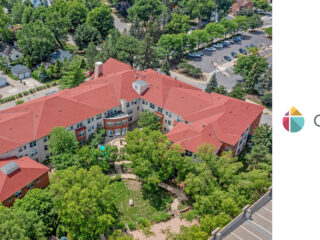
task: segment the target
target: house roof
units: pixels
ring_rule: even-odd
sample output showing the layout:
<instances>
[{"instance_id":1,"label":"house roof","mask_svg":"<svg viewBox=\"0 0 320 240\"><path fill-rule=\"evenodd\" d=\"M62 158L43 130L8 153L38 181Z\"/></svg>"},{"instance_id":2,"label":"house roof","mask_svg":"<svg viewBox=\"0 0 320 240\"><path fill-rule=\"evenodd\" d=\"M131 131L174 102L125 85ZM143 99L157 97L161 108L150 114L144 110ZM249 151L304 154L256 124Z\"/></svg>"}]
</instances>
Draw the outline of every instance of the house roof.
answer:
<instances>
[{"instance_id":1,"label":"house roof","mask_svg":"<svg viewBox=\"0 0 320 240\"><path fill-rule=\"evenodd\" d=\"M4 174L0 169L0 202L1 202L7 199L15 193L24 187L44 174L49 171L49 168L27 157L23 157L19 159L15 158L0 159L0 168L10 163L14 162L18 164L18 170L15 171L8 175Z\"/></svg>"},{"instance_id":2,"label":"house roof","mask_svg":"<svg viewBox=\"0 0 320 240\"><path fill-rule=\"evenodd\" d=\"M183 127L196 132L188 137L197 137L197 142L209 141L218 146L220 142L233 143L237 141L241 135L262 112L263 107L218 94L210 94L185 83L153 70L135 71L128 65L111 58L103 64L103 75L96 79L90 80L72 89L66 89L54 94L47 96L4 110L0 112L0 154L5 153L29 142L49 135L53 128L57 126L67 127L92 117L120 105L122 98L128 102L140 97L178 115L184 120L192 123L192 125L183 124L174 128L168 136ZM140 95L132 88L132 83L139 79L148 83L149 88ZM211 140L208 133L199 127L205 121L214 128L216 140ZM179 142L178 136L184 136L179 133L173 137L174 141ZM184 140L185 146L192 146L192 140L188 145Z\"/></svg>"},{"instance_id":3,"label":"house roof","mask_svg":"<svg viewBox=\"0 0 320 240\"><path fill-rule=\"evenodd\" d=\"M17 74L19 74L27 72L31 72L32 71L28 68L22 65L18 65L20 64L9 67L11 68L11 72Z\"/></svg>"},{"instance_id":4,"label":"house roof","mask_svg":"<svg viewBox=\"0 0 320 240\"><path fill-rule=\"evenodd\" d=\"M64 59L70 60L71 59L73 55L68 51L67 51L60 49L55 52L49 55L48 61L52 63L56 63L57 59L58 60L63 63Z\"/></svg>"},{"instance_id":5,"label":"house roof","mask_svg":"<svg viewBox=\"0 0 320 240\"><path fill-rule=\"evenodd\" d=\"M15 51L16 53L16 51L21 53L17 47L15 46L10 45L6 43L0 45L3 45L1 46L0 46L0 50L1 54L6 56L8 57L14 53Z\"/></svg>"},{"instance_id":6,"label":"house roof","mask_svg":"<svg viewBox=\"0 0 320 240\"><path fill-rule=\"evenodd\" d=\"M246 6L246 5L252 1L249 0L236 0L236 1L240 7Z\"/></svg>"}]
</instances>

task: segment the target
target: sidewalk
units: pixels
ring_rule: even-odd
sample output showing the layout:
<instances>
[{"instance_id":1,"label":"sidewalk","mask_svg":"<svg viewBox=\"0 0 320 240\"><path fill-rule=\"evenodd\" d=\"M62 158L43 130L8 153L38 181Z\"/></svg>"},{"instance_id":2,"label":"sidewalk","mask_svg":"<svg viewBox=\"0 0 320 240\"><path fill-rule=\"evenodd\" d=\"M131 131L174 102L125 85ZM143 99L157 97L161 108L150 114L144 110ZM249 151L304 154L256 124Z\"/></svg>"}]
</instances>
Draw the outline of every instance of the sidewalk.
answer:
<instances>
[{"instance_id":1,"label":"sidewalk","mask_svg":"<svg viewBox=\"0 0 320 240\"><path fill-rule=\"evenodd\" d=\"M182 74L178 73L174 71L170 71L171 77L176 78L181 81L203 90L206 88L206 85L209 78L207 76L207 81L203 81L194 79L195 78L188 77Z\"/></svg>"}]
</instances>

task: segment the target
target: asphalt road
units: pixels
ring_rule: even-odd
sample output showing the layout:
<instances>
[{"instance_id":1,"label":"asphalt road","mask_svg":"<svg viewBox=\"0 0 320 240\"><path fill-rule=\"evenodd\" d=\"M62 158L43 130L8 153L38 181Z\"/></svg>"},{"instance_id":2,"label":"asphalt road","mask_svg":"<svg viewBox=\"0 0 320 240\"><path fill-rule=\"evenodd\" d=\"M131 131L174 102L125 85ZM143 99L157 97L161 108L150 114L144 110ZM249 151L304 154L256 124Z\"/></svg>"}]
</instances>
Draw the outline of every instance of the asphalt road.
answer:
<instances>
[{"instance_id":1,"label":"asphalt road","mask_svg":"<svg viewBox=\"0 0 320 240\"><path fill-rule=\"evenodd\" d=\"M200 59L190 59L190 63L195 66L201 68L202 72L206 74L210 74L216 73L218 84L225 86L230 91L235 84L236 86L237 80L242 80L242 76L233 74L233 66L229 67L223 71L216 66L220 65L224 65L227 61L222 57L229 56L233 59L231 56L231 52L235 52L239 53L239 48L245 48L249 44L253 44L260 48L265 49L263 53L267 59L270 65L272 62L272 52L270 48L273 45L270 39L266 38L263 31L257 31L243 34L244 39L239 43L233 44L228 47L222 49L218 49L215 53L204 51L204 56Z\"/></svg>"}]
</instances>

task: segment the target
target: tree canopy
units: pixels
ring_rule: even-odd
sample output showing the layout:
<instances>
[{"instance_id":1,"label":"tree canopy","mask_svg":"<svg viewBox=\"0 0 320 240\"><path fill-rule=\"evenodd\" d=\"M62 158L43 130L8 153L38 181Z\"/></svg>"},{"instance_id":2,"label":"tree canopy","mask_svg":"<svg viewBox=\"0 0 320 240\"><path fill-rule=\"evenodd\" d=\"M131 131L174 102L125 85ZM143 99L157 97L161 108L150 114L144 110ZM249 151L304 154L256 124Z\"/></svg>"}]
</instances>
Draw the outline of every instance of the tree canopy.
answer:
<instances>
[{"instance_id":1,"label":"tree canopy","mask_svg":"<svg viewBox=\"0 0 320 240\"><path fill-rule=\"evenodd\" d=\"M140 118L138 122L138 127L143 128L148 128L151 130L159 130L160 128L160 119L156 114L146 111L145 111L140 114Z\"/></svg>"},{"instance_id":2,"label":"tree canopy","mask_svg":"<svg viewBox=\"0 0 320 240\"><path fill-rule=\"evenodd\" d=\"M62 229L70 235L72 239L98 239L102 233L107 236L111 234L118 217L118 213L113 201L112 188L110 184L110 178L102 173L101 169L97 165L89 169L91 170L81 169L77 169L73 167L63 170L57 171L52 178L50 188L54 205L57 210L61 223Z\"/></svg>"},{"instance_id":3,"label":"tree canopy","mask_svg":"<svg viewBox=\"0 0 320 240\"><path fill-rule=\"evenodd\" d=\"M97 29L103 38L107 36L109 32L114 26L114 20L112 14L111 16L111 11L109 7L104 4L99 7L95 8L88 13L86 23L87 21L87 24Z\"/></svg>"}]
</instances>

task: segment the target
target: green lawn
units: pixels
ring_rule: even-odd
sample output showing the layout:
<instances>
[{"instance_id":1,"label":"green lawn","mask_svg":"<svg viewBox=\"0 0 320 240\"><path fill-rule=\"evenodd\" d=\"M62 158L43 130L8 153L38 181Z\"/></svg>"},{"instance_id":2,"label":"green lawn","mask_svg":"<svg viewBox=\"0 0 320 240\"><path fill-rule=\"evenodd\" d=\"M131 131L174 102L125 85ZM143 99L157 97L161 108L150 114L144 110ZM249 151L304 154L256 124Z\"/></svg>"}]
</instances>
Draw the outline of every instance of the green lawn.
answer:
<instances>
[{"instance_id":1,"label":"green lawn","mask_svg":"<svg viewBox=\"0 0 320 240\"><path fill-rule=\"evenodd\" d=\"M157 222L167 220L168 218L166 211L173 199L173 197L169 196L166 192L161 190L159 194L145 194L142 189L139 183L135 181L130 181L130 185L129 183L122 181L114 182L115 192L115 203L120 213L121 213L120 220L125 223L136 222L139 217L146 219L151 222ZM129 207L129 199L133 199L134 203L134 207Z\"/></svg>"}]
</instances>

